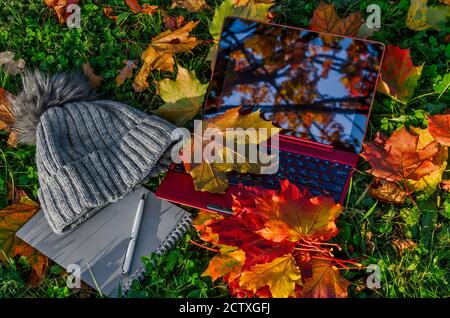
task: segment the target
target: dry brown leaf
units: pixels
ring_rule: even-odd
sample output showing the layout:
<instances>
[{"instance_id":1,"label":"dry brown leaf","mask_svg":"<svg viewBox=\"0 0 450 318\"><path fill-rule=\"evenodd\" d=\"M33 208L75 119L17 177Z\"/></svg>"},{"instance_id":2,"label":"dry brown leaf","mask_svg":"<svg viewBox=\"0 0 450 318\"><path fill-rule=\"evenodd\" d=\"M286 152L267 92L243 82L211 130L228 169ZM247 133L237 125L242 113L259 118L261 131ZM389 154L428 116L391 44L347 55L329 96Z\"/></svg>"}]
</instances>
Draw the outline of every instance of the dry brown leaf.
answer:
<instances>
[{"instance_id":1,"label":"dry brown leaf","mask_svg":"<svg viewBox=\"0 0 450 318\"><path fill-rule=\"evenodd\" d=\"M132 11L134 13L140 13L142 11L142 7L141 6L137 0L125 0L125 2L129 7Z\"/></svg>"},{"instance_id":2,"label":"dry brown leaf","mask_svg":"<svg viewBox=\"0 0 450 318\"><path fill-rule=\"evenodd\" d=\"M126 60L122 63L126 65L121 69L119 74L116 78L116 82L117 86L121 86L125 81L127 79L131 78L133 74L133 70L137 67L137 65L136 61L132 60Z\"/></svg>"},{"instance_id":3,"label":"dry brown leaf","mask_svg":"<svg viewBox=\"0 0 450 318\"><path fill-rule=\"evenodd\" d=\"M104 78L101 76L96 75L94 70L91 65L88 62L83 64L83 68L84 72L90 83L93 88L97 88L101 87Z\"/></svg>"},{"instance_id":4,"label":"dry brown leaf","mask_svg":"<svg viewBox=\"0 0 450 318\"><path fill-rule=\"evenodd\" d=\"M67 18L69 15L66 11L67 6L71 5L72 4L78 4L80 0L45 0L45 2L49 8L53 8L56 13L58 17L59 23L61 24L65 23Z\"/></svg>"},{"instance_id":5,"label":"dry brown leaf","mask_svg":"<svg viewBox=\"0 0 450 318\"><path fill-rule=\"evenodd\" d=\"M330 33L341 35L353 36L357 36L358 33L361 26L364 22L360 13L358 12L350 15L343 19L338 16L336 12L334 4L328 4L321 2L318 7L314 10L313 17L310 22L310 28L315 31L325 32Z\"/></svg>"},{"instance_id":6,"label":"dry brown leaf","mask_svg":"<svg viewBox=\"0 0 450 318\"><path fill-rule=\"evenodd\" d=\"M146 50L142 53L142 57L144 64L135 79L133 85L133 87L136 92L141 92L150 86L147 80L149 73L153 70L167 71L172 72L175 62L173 54L181 52L186 52L190 51L197 46L198 43L196 37L190 36L190 32L197 26L198 22L191 21L181 28L174 31L168 30L153 38L151 43Z\"/></svg>"},{"instance_id":7,"label":"dry brown leaf","mask_svg":"<svg viewBox=\"0 0 450 318\"><path fill-rule=\"evenodd\" d=\"M10 130L10 126L14 123L15 120L13 115L11 111L11 106L7 96L8 92L4 89L0 87L0 130L5 130L9 131Z\"/></svg>"},{"instance_id":8,"label":"dry brown leaf","mask_svg":"<svg viewBox=\"0 0 450 318\"><path fill-rule=\"evenodd\" d=\"M401 255L407 250L411 250L417 247L417 244L413 241L409 239L394 239L392 242L393 245L399 255Z\"/></svg>"},{"instance_id":9,"label":"dry brown leaf","mask_svg":"<svg viewBox=\"0 0 450 318\"><path fill-rule=\"evenodd\" d=\"M402 204L404 203L407 196L407 194L396 182L384 180L383 179L375 178L371 184L368 191L369 195L378 200L385 203Z\"/></svg>"},{"instance_id":10,"label":"dry brown leaf","mask_svg":"<svg viewBox=\"0 0 450 318\"><path fill-rule=\"evenodd\" d=\"M15 60L15 53L10 51L3 51L5 52L0 52L0 66L3 67L4 72L11 75L15 76L23 72L25 68L26 64L24 60L23 59Z\"/></svg>"},{"instance_id":11,"label":"dry brown leaf","mask_svg":"<svg viewBox=\"0 0 450 318\"><path fill-rule=\"evenodd\" d=\"M43 276L49 260L43 255L23 241L16 237L15 233L19 229L38 211L39 205L26 196L23 196L15 203L5 208L0 211L0 261L6 261L5 257L12 258L18 256L24 256L26 257L34 272L30 279L32 284L36 284L40 282Z\"/></svg>"},{"instance_id":12,"label":"dry brown leaf","mask_svg":"<svg viewBox=\"0 0 450 318\"><path fill-rule=\"evenodd\" d=\"M190 12L199 12L205 10L209 10L212 8L204 1L206 0L173 0L171 8L174 9L172 8L180 7L185 9Z\"/></svg>"}]
</instances>

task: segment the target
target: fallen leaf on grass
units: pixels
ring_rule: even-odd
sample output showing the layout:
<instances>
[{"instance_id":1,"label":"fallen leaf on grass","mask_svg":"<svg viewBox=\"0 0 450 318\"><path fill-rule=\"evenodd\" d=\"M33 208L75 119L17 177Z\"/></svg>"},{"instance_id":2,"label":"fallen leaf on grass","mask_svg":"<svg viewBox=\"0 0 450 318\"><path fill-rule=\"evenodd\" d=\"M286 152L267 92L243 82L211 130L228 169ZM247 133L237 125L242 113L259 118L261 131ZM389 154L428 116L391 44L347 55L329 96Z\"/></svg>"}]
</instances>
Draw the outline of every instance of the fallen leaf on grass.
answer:
<instances>
[{"instance_id":1,"label":"fallen leaf on grass","mask_svg":"<svg viewBox=\"0 0 450 318\"><path fill-rule=\"evenodd\" d=\"M9 74L14 76L19 74L23 72L25 68L26 64L24 60L23 59L15 60L15 53L10 51L3 51L5 52L0 52L0 65L3 69L6 74Z\"/></svg>"},{"instance_id":2,"label":"fallen leaf on grass","mask_svg":"<svg viewBox=\"0 0 450 318\"><path fill-rule=\"evenodd\" d=\"M445 115L437 115L429 116L428 119L429 128L428 129L431 135L441 144L446 146L450 146L450 114Z\"/></svg>"},{"instance_id":3,"label":"fallen leaf on grass","mask_svg":"<svg viewBox=\"0 0 450 318\"><path fill-rule=\"evenodd\" d=\"M418 31L423 31L428 29L433 28L439 31L445 30L449 25L450 7L446 6L436 6L428 7L427 0L411 0L411 3L407 13L406 24L410 29Z\"/></svg>"},{"instance_id":4,"label":"fallen leaf on grass","mask_svg":"<svg viewBox=\"0 0 450 318\"><path fill-rule=\"evenodd\" d=\"M272 125L272 123L261 118L259 110L248 115L241 115L238 108L234 108L204 122L203 125L202 136L208 128L209 131L214 130L217 134L217 138L222 140L209 141L201 136L193 137L202 140L202 154L205 147L217 150L216 154L217 158L222 158L222 162L208 161L204 157L202 163L195 163L192 156L195 151L193 142L185 147L193 149L190 153L183 152L183 161L187 172L191 174L196 191L207 191L213 193L224 193L229 185L226 173L233 171L243 173L247 172L254 173L261 173L262 164L258 163L250 163L248 156L248 151L246 151L247 157L235 150L236 146L233 143L234 150L229 147L225 140L227 136L227 129L234 128L241 128L243 129L254 128L256 132L252 140L245 139L246 145L260 143L279 133L280 129ZM266 134L260 134L264 127ZM226 160L226 158L234 158L234 160Z\"/></svg>"},{"instance_id":5,"label":"fallen leaf on grass","mask_svg":"<svg viewBox=\"0 0 450 318\"><path fill-rule=\"evenodd\" d=\"M17 256L25 256L33 269L33 273L30 279L32 284L36 284L41 281L48 263L48 259L43 255L23 241L15 236L16 231L20 229L39 209L39 205L26 196L22 196L19 201L1 210L0 211L0 250L6 254L0 253L0 260L4 262L6 261L5 256L9 258L13 258Z\"/></svg>"},{"instance_id":6,"label":"fallen leaf on grass","mask_svg":"<svg viewBox=\"0 0 450 318\"><path fill-rule=\"evenodd\" d=\"M142 9L141 12L143 14L153 15L153 14L159 10L159 6L153 5L145 4Z\"/></svg>"},{"instance_id":7,"label":"fallen leaf on grass","mask_svg":"<svg viewBox=\"0 0 450 318\"><path fill-rule=\"evenodd\" d=\"M380 80L377 87L377 90L382 93L395 98L404 103L412 96L420 78L423 66L424 65L414 66L412 62L409 49L402 49L399 47L392 45L387 45L385 52L385 55L381 70Z\"/></svg>"},{"instance_id":8,"label":"fallen leaf on grass","mask_svg":"<svg viewBox=\"0 0 450 318\"><path fill-rule=\"evenodd\" d=\"M364 22L360 13L359 12L350 14L350 15L343 19L338 16L336 12L334 4L328 4L321 2L318 7L314 10L312 18L310 22L310 28L315 31L331 33L340 35L353 36L357 36L361 26Z\"/></svg>"},{"instance_id":9,"label":"fallen leaf on grass","mask_svg":"<svg viewBox=\"0 0 450 318\"><path fill-rule=\"evenodd\" d=\"M351 283L339 274L339 270L328 261L316 259L311 260L313 276L312 279L306 281L301 288L300 296L306 298L343 298L348 296L347 290Z\"/></svg>"},{"instance_id":10,"label":"fallen leaf on grass","mask_svg":"<svg viewBox=\"0 0 450 318\"><path fill-rule=\"evenodd\" d=\"M400 204L404 204L407 194L397 183L393 181L389 181L377 178L375 178L370 185L368 194L377 200L387 203Z\"/></svg>"},{"instance_id":11,"label":"fallen leaf on grass","mask_svg":"<svg viewBox=\"0 0 450 318\"><path fill-rule=\"evenodd\" d=\"M127 79L131 78L133 74L133 70L138 67L136 61L132 60L126 60L122 62L125 66L121 69L119 74L116 78L116 84L117 86L121 86L126 80Z\"/></svg>"},{"instance_id":12,"label":"fallen leaf on grass","mask_svg":"<svg viewBox=\"0 0 450 318\"><path fill-rule=\"evenodd\" d=\"M113 14L113 11L112 7L108 6L107 6L103 8L103 12L106 17L115 21L115 23L118 19L118 16L117 16Z\"/></svg>"},{"instance_id":13,"label":"fallen leaf on grass","mask_svg":"<svg viewBox=\"0 0 450 318\"><path fill-rule=\"evenodd\" d=\"M209 5L204 1L206 0L173 0L171 7L173 9L177 7L180 7L185 9L189 12L198 12L211 9Z\"/></svg>"},{"instance_id":14,"label":"fallen leaf on grass","mask_svg":"<svg viewBox=\"0 0 450 318\"><path fill-rule=\"evenodd\" d=\"M190 32L197 26L198 22L192 22L192 21L181 28L174 31L168 30L153 38L151 43L146 50L142 53L142 57L144 64L135 79L133 85L136 92L141 92L150 86L147 80L149 73L153 70L168 71L172 72L175 61L172 54L190 51L197 46L198 43L196 37L190 36Z\"/></svg>"},{"instance_id":15,"label":"fallen leaf on grass","mask_svg":"<svg viewBox=\"0 0 450 318\"><path fill-rule=\"evenodd\" d=\"M422 190L429 194L433 193L437 188L447 167L448 153L448 147L441 144L439 144L437 154L433 156L432 162L438 167L438 169L424 176L418 180L407 180L408 191L414 192ZM419 137L417 147L417 151L421 151L423 149L429 144L436 140L431 134L429 129L422 129L411 127L411 131Z\"/></svg>"},{"instance_id":16,"label":"fallen leaf on grass","mask_svg":"<svg viewBox=\"0 0 450 318\"><path fill-rule=\"evenodd\" d=\"M174 31L182 26L184 22L184 18L181 14L177 17L176 17L166 14L163 15L163 19L164 25L166 30Z\"/></svg>"},{"instance_id":17,"label":"fallen leaf on grass","mask_svg":"<svg viewBox=\"0 0 450 318\"><path fill-rule=\"evenodd\" d=\"M52 8L56 13L60 24L64 24L69 16L71 14L67 12L67 7L72 4L78 4L80 0L45 0L45 2L49 8Z\"/></svg>"},{"instance_id":18,"label":"fallen leaf on grass","mask_svg":"<svg viewBox=\"0 0 450 318\"><path fill-rule=\"evenodd\" d=\"M237 248L224 245L222 245L220 249L220 253L211 259L207 268L201 275L203 277L207 276L211 277L213 282L221 277L228 276L228 279L233 280L237 278L236 275L240 272L245 261L245 253L241 250Z\"/></svg>"},{"instance_id":19,"label":"fallen leaf on grass","mask_svg":"<svg viewBox=\"0 0 450 318\"><path fill-rule=\"evenodd\" d=\"M155 111L156 114L170 121L179 126L182 126L194 117L202 106L208 84L201 84L197 78L194 71L190 72L190 71L178 65L178 73L175 81L166 78L159 82L158 83L158 91L165 104Z\"/></svg>"},{"instance_id":20,"label":"fallen leaf on grass","mask_svg":"<svg viewBox=\"0 0 450 318\"><path fill-rule=\"evenodd\" d=\"M418 151L417 147L419 140L419 136L412 134L403 127L400 130L396 131L388 138L382 134L378 133L374 141L365 143L364 150L360 155L371 164L371 168L367 171L376 177L392 181L400 181L404 182L408 179L418 180L434 171L438 170L439 167L432 162L433 158L438 152L438 142L432 141L422 149Z\"/></svg>"},{"instance_id":21,"label":"fallen leaf on grass","mask_svg":"<svg viewBox=\"0 0 450 318\"><path fill-rule=\"evenodd\" d=\"M83 71L90 83L93 88L98 88L102 85L104 78L101 76L96 75L94 70L90 64L88 63L84 63L83 66Z\"/></svg>"},{"instance_id":22,"label":"fallen leaf on grass","mask_svg":"<svg viewBox=\"0 0 450 318\"><path fill-rule=\"evenodd\" d=\"M392 242L393 245L396 250L398 255L402 255L405 251L410 250L411 250L417 247L417 244L413 241L409 239L394 239Z\"/></svg>"}]
</instances>

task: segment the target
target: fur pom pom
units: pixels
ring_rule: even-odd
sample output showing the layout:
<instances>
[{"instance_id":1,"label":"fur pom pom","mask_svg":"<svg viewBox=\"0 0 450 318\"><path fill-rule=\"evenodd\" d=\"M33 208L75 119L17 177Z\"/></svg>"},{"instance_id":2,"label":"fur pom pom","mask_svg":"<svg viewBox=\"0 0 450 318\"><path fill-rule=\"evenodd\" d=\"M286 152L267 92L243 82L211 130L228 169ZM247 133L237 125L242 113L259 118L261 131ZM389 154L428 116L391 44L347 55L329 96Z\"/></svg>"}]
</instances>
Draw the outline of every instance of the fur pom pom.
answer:
<instances>
[{"instance_id":1,"label":"fur pom pom","mask_svg":"<svg viewBox=\"0 0 450 318\"><path fill-rule=\"evenodd\" d=\"M28 70L22 77L23 91L17 96L11 98L12 112L17 119L12 128L18 135L18 142L28 144L36 144L36 131L40 120L40 116L48 109L52 107L62 106L70 102L94 100L96 97L93 90L84 74L80 72L73 72L59 73L52 76L47 76L37 70L33 72Z\"/></svg>"}]
</instances>

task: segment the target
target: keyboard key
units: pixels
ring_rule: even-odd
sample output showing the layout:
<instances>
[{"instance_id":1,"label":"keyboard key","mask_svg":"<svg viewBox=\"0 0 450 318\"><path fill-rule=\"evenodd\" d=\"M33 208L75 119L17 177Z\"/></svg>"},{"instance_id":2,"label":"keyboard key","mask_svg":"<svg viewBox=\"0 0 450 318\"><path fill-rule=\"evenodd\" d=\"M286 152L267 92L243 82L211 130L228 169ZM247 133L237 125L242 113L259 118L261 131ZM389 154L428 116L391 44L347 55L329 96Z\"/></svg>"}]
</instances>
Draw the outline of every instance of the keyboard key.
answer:
<instances>
[{"instance_id":1,"label":"keyboard key","mask_svg":"<svg viewBox=\"0 0 450 318\"><path fill-rule=\"evenodd\" d=\"M314 179L319 179L320 175L320 173L318 171L312 170L310 172L309 170L308 176Z\"/></svg>"},{"instance_id":2,"label":"keyboard key","mask_svg":"<svg viewBox=\"0 0 450 318\"><path fill-rule=\"evenodd\" d=\"M344 185L345 185L347 179L346 178L338 177L332 177L332 183L343 186Z\"/></svg>"},{"instance_id":3,"label":"keyboard key","mask_svg":"<svg viewBox=\"0 0 450 318\"><path fill-rule=\"evenodd\" d=\"M319 181L314 179L310 179L302 177L298 177L297 179L297 183L310 187L319 187Z\"/></svg>"},{"instance_id":4,"label":"keyboard key","mask_svg":"<svg viewBox=\"0 0 450 318\"><path fill-rule=\"evenodd\" d=\"M307 169L300 169L298 172L299 175L305 177L309 174L308 173Z\"/></svg>"},{"instance_id":5,"label":"keyboard key","mask_svg":"<svg viewBox=\"0 0 450 318\"><path fill-rule=\"evenodd\" d=\"M338 193L342 193L343 189L343 187L338 185L331 184L325 183L323 183L319 186L322 188L328 191Z\"/></svg>"},{"instance_id":6,"label":"keyboard key","mask_svg":"<svg viewBox=\"0 0 450 318\"><path fill-rule=\"evenodd\" d=\"M328 171L328 167L326 165L321 164L319 165L318 165L317 169L319 170L317 171L323 172L321 173Z\"/></svg>"},{"instance_id":7,"label":"keyboard key","mask_svg":"<svg viewBox=\"0 0 450 318\"><path fill-rule=\"evenodd\" d=\"M316 196L318 196L322 194L321 190L316 188L311 188L309 189L311 194L311 195L315 197Z\"/></svg>"},{"instance_id":8,"label":"keyboard key","mask_svg":"<svg viewBox=\"0 0 450 318\"><path fill-rule=\"evenodd\" d=\"M308 169L317 169L317 163L313 162L308 162L306 166Z\"/></svg>"},{"instance_id":9,"label":"keyboard key","mask_svg":"<svg viewBox=\"0 0 450 318\"><path fill-rule=\"evenodd\" d=\"M329 171L330 174L340 177L347 177L349 173L348 171L342 170L335 168L331 168Z\"/></svg>"},{"instance_id":10,"label":"keyboard key","mask_svg":"<svg viewBox=\"0 0 450 318\"><path fill-rule=\"evenodd\" d=\"M331 181L331 177L327 174L323 174L322 177L322 181L327 182L325 183L330 183Z\"/></svg>"}]
</instances>

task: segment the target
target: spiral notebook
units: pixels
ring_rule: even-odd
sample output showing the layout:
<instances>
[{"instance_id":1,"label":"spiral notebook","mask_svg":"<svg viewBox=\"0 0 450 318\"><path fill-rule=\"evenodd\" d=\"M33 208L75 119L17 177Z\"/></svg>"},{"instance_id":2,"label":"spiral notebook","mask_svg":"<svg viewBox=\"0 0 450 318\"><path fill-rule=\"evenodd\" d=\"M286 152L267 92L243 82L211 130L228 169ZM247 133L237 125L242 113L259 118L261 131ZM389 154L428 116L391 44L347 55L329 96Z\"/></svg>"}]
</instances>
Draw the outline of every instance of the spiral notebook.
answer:
<instances>
[{"instance_id":1,"label":"spiral notebook","mask_svg":"<svg viewBox=\"0 0 450 318\"><path fill-rule=\"evenodd\" d=\"M156 198L152 192L142 186L120 200L103 209L77 228L67 234L59 235L53 233L45 218L43 211L40 211L15 234L20 238L66 269L73 264L79 267L82 281L99 291L105 296L118 297L127 293L135 280L142 280L145 269L141 261L143 256L149 256L153 253L160 257L173 247L191 225L191 216L188 212L169 202ZM122 266L138 204L143 193L146 193L145 207L129 275L125 276L122 273Z\"/></svg>"}]
</instances>

